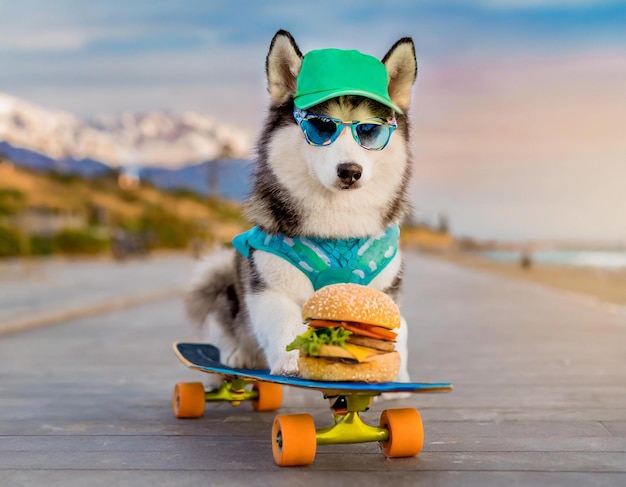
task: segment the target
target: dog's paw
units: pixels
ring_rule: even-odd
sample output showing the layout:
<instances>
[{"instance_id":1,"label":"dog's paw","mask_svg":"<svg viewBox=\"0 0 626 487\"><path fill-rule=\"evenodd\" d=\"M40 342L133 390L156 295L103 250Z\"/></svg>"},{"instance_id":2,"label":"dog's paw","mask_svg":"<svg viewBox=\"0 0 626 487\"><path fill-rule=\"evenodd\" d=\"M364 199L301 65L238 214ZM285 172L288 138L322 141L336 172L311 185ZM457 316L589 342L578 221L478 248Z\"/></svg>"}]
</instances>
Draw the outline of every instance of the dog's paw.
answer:
<instances>
[{"instance_id":1,"label":"dog's paw","mask_svg":"<svg viewBox=\"0 0 626 487\"><path fill-rule=\"evenodd\" d=\"M399 400L407 399L411 397L411 393L407 392L386 392L388 393L383 393L379 396L376 399L380 401Z\"/></svg>"},{"instance_id":2,"label":"dog's paw","mask_svg":"<svg viewBox=\"0 0 626 487\"><path fill-rule=\"evenodd\" d=\"M408 399L412 394L408 392L387 392L382 394L376 398L383 401L394 400L399 400ZM406 383L411 382L410 377L408 371L404 368L402 368L394 381Z\"/></svg>"},{"instance_id":3,"label":"dog's paw","mask_svg":"<svg viewBox=\"0 0 626 487\"><path fill-rule=\"evenodd\" d=\"M270 372L273 375L282 375L293 376L298 374L298 353L290 353L284 355L278 362L273 365Z\"/></svg>"},{"instance_id":4,"label":"dog's paw","mask_svg":"<svg viewBox=\"0 0 626 487\"><path fill-rule=\"evenodd\" d=\"M248 369L260 369L267 368L264 359L254 352L242 347L237 347L237 348L226 350L227 351L222 350L223 363L230 367Z\"/></svg>"},{"instance_id":5,"label":"dog's paw","mask_svg":"<svg viewBox=\"0 0 626 487\"><path fill-rule=\"evenodd\" d=\"M400 382L407 383L411 382L410 376L408 372L405 367L402 367L397 376L395 379L395 382Z\"/></svg>"},{"instance_id":6,"label":"dog's paw","mask_svg":"<svg viewBox=\"0 0 626 487\"><path fill-rule=\"evenodd\" d=\"M222 385L224 381L224 377L222 375L214 374L206 374L209 376L205 381L205 387L207 391L214 391L219 389Z\"/></svg>"}]
</instances>

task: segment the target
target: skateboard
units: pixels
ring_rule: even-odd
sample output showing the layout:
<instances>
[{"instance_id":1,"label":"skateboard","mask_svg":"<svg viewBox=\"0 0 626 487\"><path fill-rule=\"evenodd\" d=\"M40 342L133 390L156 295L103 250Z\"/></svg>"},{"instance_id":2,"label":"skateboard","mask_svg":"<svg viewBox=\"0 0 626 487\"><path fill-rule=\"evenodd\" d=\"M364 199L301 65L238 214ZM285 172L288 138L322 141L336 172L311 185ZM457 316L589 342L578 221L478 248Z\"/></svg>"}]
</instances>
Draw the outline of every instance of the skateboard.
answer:
<instances>
[{"instance_id":1,"label":"skateboard","mask_svg":"<svg viewBox=\"0 0 626 487\"><path fill-rule=\"evenodd\" d=\"M282 385L317 390L330 400L334 423L331 427L316 429L311 414L280 414L275 417L272 429L272 450L275 463L280 466L292 466L307 465L313 462L318 445L378 442L383 453L387 458L409 457L417 455L422 449L424 440L423 422L419 413L415 408L388 409L382 412L379 426L372 426L363 422L359 414L367 411L372 404L373 398L383 393L403 392L420 393L451 392L453 388L452 383L403 383L397 382L379 383L315 381L296 377L271 375L268 370L258 370L231 368L221 363L219 349L213 345L196 343L174 343L174 351L181 362L191 369L221 375L224 379L220 388L206 392L203 383L179 383L175 386L172 401L174 415L179 418L200 418L204 413L206 401L226 401L237 407L243 401L251 401L255 411L274 411L280 408L282 400Z\"/></svg>"}]
</instances>

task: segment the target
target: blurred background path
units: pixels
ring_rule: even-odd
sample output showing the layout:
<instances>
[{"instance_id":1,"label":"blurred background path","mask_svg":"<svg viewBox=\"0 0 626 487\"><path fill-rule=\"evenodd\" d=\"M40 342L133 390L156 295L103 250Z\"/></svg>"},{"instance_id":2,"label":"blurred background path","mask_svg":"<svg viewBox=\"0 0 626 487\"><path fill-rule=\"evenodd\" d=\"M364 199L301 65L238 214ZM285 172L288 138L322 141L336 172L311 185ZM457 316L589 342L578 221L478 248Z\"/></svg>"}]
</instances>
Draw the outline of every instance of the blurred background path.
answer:
<instances>
[{"instance_id":1,"label":"blurred background path","mask_svg":"<svg viewBox=\"0 0 626 487\"><path fill-rule=\"evenodd\" d=\"M194 261L181 253L156 256L144 259L113 262L109 259L32 259L0 260L0 334L52 323L72 318L174 296L178 293L188 278Z\"/></svg>"}]
</instances>

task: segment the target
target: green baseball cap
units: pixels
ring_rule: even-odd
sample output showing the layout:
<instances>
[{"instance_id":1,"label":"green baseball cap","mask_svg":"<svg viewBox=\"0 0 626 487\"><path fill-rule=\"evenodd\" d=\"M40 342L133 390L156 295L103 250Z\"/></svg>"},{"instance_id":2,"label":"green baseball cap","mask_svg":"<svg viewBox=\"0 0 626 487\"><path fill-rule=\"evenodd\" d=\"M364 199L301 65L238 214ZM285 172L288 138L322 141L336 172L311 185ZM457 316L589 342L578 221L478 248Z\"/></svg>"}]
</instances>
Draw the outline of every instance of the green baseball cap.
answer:
<instances>
[{"instance_id":1,"label":"green baseball cap","mask_svg":"<svg viewBox=\"0 0 626 487\"><path fill-rule=\"evenodd\" d=\"M364 54L356 50L321 49L310 51L304 56L299 74L297 78L297 89L293 99L296 107L303 110L332 98L344 95L357 95L369 98L379 102L393 109L400 114L404 112L390 100L388 89L389 76L385 65L373 56Z\"/></svg>"}]
</instances>

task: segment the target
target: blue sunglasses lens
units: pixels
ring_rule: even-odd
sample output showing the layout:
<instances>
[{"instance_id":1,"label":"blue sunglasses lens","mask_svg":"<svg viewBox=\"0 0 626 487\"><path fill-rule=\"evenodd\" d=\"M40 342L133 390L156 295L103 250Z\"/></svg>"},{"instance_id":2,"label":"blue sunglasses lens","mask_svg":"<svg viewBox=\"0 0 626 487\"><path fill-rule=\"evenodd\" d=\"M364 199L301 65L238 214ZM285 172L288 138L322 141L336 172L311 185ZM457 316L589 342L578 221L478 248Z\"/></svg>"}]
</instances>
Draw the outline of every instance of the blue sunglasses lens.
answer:
<instances>
[{"instance_id":1,"label":"blue sunglasses lens","mask_svg":"<svg viewBox=\"0 0 626 487\"><path fill-rule=\"evenodd\" d=\"M366 149L380 149L386 145L390 137L390 130L388 125L377 124L359 123L355 128L359 144Z\"/></svg>"},{"instance_id":2,"label":"blue sunglasses lens","mask_svg":"<svg viewBox=\"0 0 626 487\"><path fill-rule=\"evenodd\" d=\"M335 137L343 127L342 125L337 125L334 121L320 117L311 117L302 121L301 126L304 132L312 144L317 145L328 145L333 142Z\"/></svg>"}]
</instances>

